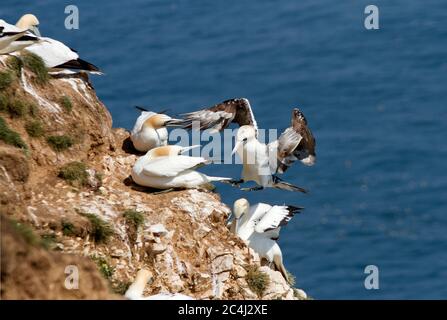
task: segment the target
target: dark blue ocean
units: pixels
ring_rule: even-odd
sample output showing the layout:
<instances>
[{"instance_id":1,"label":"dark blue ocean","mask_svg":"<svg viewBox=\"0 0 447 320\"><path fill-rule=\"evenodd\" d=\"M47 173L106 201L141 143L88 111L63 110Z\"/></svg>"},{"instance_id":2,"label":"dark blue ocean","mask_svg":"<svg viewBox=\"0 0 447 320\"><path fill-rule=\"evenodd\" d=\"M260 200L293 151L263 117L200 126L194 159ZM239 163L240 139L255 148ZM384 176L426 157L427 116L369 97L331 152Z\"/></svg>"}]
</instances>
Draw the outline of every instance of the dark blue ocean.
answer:
<instances>
[{"instance_id":1,"label":"dark blue ocean","mask_svg":"<svg viewBox=\"0 0 447 320\"><path fill-rule=\"evenodd\" d=\"M248 193L223 185L217 186L224 202L231 206L235 199L245 195L251 202L285 203L305 206L305 212L295 217L282 231L280 240L286 267L297 277L297 285L316 299L386 299L447 298L447 2L443 0L352 1L238 1L148 0L108 1L43 1L7 0L1 3L0 17L13 23L24 13L31 12L39 17L43 34L60 40L79 51L81 57L101 67L106 75L93 77L93 82L99 96L113 114L114 126L131 128L138 114L132 106L139 104L159 109L169 108L172 114L190 111L235 97L248 97L260 127L283 129L289 125L291 108L298 107L302 109L317 140L317 163L313 168L296 164L282 178L311 190L308 195L272 190ZM364 29L364 7L369 4L378 5L380 12L380 30ZM64 29L64 7L76 3L80 12L80 30ZM379 267L380 290L366 290L364 269L368 264ZM239 177L241 166L217 165L206 171L218 175Z\"/></svg>"}]
</instances>

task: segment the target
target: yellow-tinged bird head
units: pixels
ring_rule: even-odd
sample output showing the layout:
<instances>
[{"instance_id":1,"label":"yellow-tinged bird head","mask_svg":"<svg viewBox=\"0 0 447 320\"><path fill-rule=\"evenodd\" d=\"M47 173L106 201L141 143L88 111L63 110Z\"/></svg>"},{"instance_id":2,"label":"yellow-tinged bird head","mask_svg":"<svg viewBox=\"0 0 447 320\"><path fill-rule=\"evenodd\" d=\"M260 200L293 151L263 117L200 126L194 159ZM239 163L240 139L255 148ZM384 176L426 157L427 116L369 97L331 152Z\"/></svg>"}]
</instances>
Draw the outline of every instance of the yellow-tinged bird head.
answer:
<instances>
[{"instance_id":1,"label":"yellow-tinged bird head","mask_svg":"<svg viewBox=\"0 0 447 320\"><path fill-rule=\"evenodd\" d=\"M247 213L249 208L249 204L248 200L244 198L240 198L234 202L233 211L233 213L236 219L239 219L243 214Z\"/></svg>"},{"instance_id":2,"label":"yellow-tinged bird head","mask_svg":"<svg viewBox=\"0 0 447 320\"><path fill-rule=\"evenodd\" d=\"M25 14L17 21L16 26L21 29L27 29L29 30L37 36L41 36L38 28L39 24L39 21L35 15L31 14Z\"/></svg>"},{"instance_id":3,"label":"yellow-tinged bird head","mask_svg":"<svg viewBox=\"0 0 447 320\"><path fill-rule=\"evenodd\" d=\"M151 128L156 129L162 128L166 126L166 122L172 119L172 118L164 114L156 114L147 119L142 126Z\"/></svg>"}]
</instances>

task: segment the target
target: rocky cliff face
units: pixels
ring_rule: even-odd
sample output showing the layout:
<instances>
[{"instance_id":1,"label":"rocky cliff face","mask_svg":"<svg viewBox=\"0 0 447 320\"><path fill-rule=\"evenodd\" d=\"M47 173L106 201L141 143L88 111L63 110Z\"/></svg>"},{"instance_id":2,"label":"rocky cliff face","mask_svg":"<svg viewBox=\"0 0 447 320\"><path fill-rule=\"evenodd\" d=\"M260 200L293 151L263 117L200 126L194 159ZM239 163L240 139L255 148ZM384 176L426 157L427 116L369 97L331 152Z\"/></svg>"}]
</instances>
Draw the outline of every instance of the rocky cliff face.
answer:
<instances>
[{"instance_id":1,"label":"rocky cliff face","mask_svg":"<svg viewBox=\"0 0 447 320\"><path fill-rule=\"evenodd\" d=\"M42 80L41 71L32 64L22 65L12 58L0 58L0 199L2 219L10 220L2 231L2 298L120 298L140 268L149 269L154 276L143 294L148 295L162 292L181 293L200 299L297 299L305 297L304 293L289 286L279 272L260 266L259 258L239 239L228 231L226 223L230 210L215 193L205 190L186 190L157 194L133 184L128 175L138 156L130 151L127 131L113 128L110 113L97 97L86 75L55 76ZM73 263L80 268L79 289L74 291L64 288L64 269ZM23 225L30 225L35 236L23 231ZM30 280L34 284L35 290L26 289Z\"/></svg>"}]
</instances>

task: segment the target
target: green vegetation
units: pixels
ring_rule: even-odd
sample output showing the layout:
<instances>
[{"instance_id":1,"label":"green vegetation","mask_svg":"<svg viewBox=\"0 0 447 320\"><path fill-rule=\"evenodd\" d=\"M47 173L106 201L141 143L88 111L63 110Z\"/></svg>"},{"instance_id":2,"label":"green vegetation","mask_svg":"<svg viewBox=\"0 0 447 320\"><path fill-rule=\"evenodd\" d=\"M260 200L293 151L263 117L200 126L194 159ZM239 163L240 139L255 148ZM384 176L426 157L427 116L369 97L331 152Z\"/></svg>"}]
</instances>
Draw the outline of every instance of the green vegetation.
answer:
<instances>
[{"instance_id":1,"label":"green vegetation","mask_svg":"<svg viewBox=\"0 0 447 320\"><path fill-rule=\"evenodd\" d=\"M47 139L48 144L52 147L52 149L58 152L63 151L71 147L74 143L72 139L68 136L64 135L59 135L61 136L49 136Z\"/></svg>"},{"instance_id":2,"label":"green vegetation","mask_svg":"<svg viewBox=\"0 0 447 320\"><path fill-rule=\"evenodd\" d=\"M110 279L113 275L115 271L115 268L111 267L105 258L102 257L92 256L92 260L97 264L99 269L101 273L106 279Z\"/></svg>"},{"instance_id":3,"label":"green vegetation","mask_svg":"<svg viewBox=\"0 0 447 320\"><path fill-rule=\"evenodd\" d=\"M138 227L144 223L144 216L141 212L131 209L124 211L123 215L128 225L134 227L132 228L138 229Z\"/></svg>"},{"instance_id":4,"label":"green vegetation","mask_svg":"<svg viewBox=\"0 0 447 320\"><path fill-rule=\"evenodd\" d=\"M23 66L23 62L19 58L14 56L10 56L6 61L6 63L9 69L13 72L14 72L17 77L20 77L21 75L21 71Z\"/></svg>"},{"instance_id":5,"label":"green vegetation","mask_svg":"<svg viewBox=\"0 0 447 320\"><path fill-rule=\"evenodd\" d=\"M64 220L61 221L61 226L63 235L68 236L74 236L76 233L75 226L69 221L64 219Z\"/></svg>"},{"instance_id":6,"label":"green vegetation","mask_svg":"<svg viewBox=\"0 0 447 320\"><path fill-rule=\"evenodd\" d=\"M108 241L109 237L113 235L113 229L110 224L106 222L97 216L97 215L89 213L84 213L83 215L89 219L91 226L90 234L91 234L93 238L96 243L105 243Z\"/></svg>"},{"instance_id":7,"label":"green vegetation","mask_svg":"<svg viewBox=\"0 0 447 320\"><path fill-rule=\"evenodd\" d=\"M56 235L51 233L47 233L49 234L45 234L41 235L41 244L44 248L49 249L53 249L55 246L57 239Z\"/></svg>"},{"instance_id":8,"label":"green vegetation","mask_svg":"<svg viewBox=\"0 0 447 320\"><path fill-rule=\"evenodd\" d=\"M249 266L247 269L247 274L245 278L250 289L261 297L270 283L270 279L268 275L265 273L259 270L258 266Z\"/></svg>"},{"instance_id":9,"label":"green vegetation","mask_svg":"<svg viewBox=\"0 0 447 320\"><path fill-rule=\"evenodd\" d=\"M88 178L87 167L84 163L75 161L67 164L60 168L58 175L61 178L67 181L72 185L80 187L88 185Z\"/></svg>"},{"instance_id":10,"label":"green vegetation","mask_svg":"<svg viewBox=\"0 0 447 320\"><path fill-rule=\"evenodd\" d=\"M44 129L41 122L37 120L33 121L29 121L25 124L25 128L29 136L37 138L43 136L44 132Z\"/></svg>"},{"instance_id":11,"label":"green vegetation","mask_svg":"<svg viewBox=\"0 0 447 320\"><path fill-rule=\"evenodd\" d=\"M0 72L0 90L3 90L9 87L12 83L14 79L12 72L8 71L3 71L5 72Z\"/></svg>"},{"instance_id":12,"label":"green vegetation","mask_svg":"<svg viewBox=\"0 0 447 320\"><path fill-rule=\"evenodd\" d=\"M12 99L5 95L0 94L0 112L4 112L9 114L13 118L18 118L22 117L26 115L30 115L33 117L37 116L38 111L37 107L33 104L17 99Z\"/></svg>"},{"instance_id":13,"label":"green vegetation","mask_svg":"<svg viewBox=\"0 0 447 320\"><path fill-rule=\"evenodd\" d=\"M0 140L1 140L10 145L26 150L29 148L28 147L22 139L18 133L10 129L3 118L1 116L0 118Z\"/></svg>"},{"instance_id":14,"label":"green vegetation","mask_svg":"<svg viewBox=\"0 0 447 320\"><path fill-rule=\"evenodd\" d=\"M38 56L32 53L26 52L28 53L22 54L22 58L23 64L26 68L30 70L36 75L36 82L42 85L47 83L49 79L48 69L46 67L44 62L41 57Z\"/></svg>"},{"instance_id":15,"label":"green vegetation","mask_svg":"<svg viewBox=\"0 0 447 320\"><path fill-rule=\"evenodd\" d=\"M64 95L65 96L62 96L60 100L60 104L61 104L65 111L70 112L72 111L73 107L71 100L68 96Z\"/></svg>"},{"instance_id":16,"label":"green vegetation","mask_svg":"<svg viewBox=\"0 0 447 320\"><path fill-rule=\"evenodd\" d=\"M10 220L14 228L17 232L19 234L20 234L27 243L34 246L40 244L40 239L33 231L28 225L19 222L14 220Z\"/></svg>"}]
</instances>

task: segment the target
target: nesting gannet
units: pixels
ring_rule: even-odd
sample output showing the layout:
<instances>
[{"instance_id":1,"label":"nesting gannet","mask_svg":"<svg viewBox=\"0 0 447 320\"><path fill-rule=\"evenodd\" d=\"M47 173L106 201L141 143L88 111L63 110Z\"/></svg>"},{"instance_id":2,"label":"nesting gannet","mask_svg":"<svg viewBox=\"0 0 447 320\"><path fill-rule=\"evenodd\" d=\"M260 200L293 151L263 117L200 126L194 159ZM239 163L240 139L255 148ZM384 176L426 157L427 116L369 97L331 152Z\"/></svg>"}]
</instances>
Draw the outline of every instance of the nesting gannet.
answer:
<instances>
[{"instance_id":1,"label":"nesting gannet","mask_svg":"<svg viewBox=\"0 0 447 320\"><path fill-rule=\"evenodd\" d=\"M47 68L58 69L71 69L87 71L93 73L101 73L98 67L84 60L80 59L76 51L68 47L60 41L47 37L40 37L40 33L38 29L39 21L33 14L26 14L20 18L15 27L22 29L28 29L37 36L39 36L41 41L38 42L26 47L26 51L36 54L42 58Z\"/></svg>"},{"instance_id":2,"label":"nesting gannet","mask_svg":"<svg viewBox=\"0 0 447 320\"><path fill-rule=\"evenodd\" d=\"M134 146L138 151L145 152L153 148L167 145L168 139L168 133L166 128L170 122L179 119L174 119L167 115L162 113L157 113L146 110L140 107L136 107L142 111L141 115L137 119L135 124L131 132L130 138Z\"/></svg>"},{"instance_id":3,"label":"nesting gannet","mask_svg":"<svg viewBox=\"0 0 447 320\"><path fill-rule=\"evenodd\" d=\"M237 134L236 143L232 153L237 152L244 163L241 181L232 181L237 184L247 181L255 181L259 186L246 189L244 190L259 190L265 187L272 187L286 190L306 192L303 188L292 185L281 180L275 174L282 174L294 161L299 160L306 165L313 165L316 159L315 150L315 140L301 111L295 108L292 113L292 125L281 134L279 139L266 145L258 140L258 128L249 102L246 98L228 100L209 108L185 114L183 121L174 123L185 128L194 128L195 123L199 124L200 129L211 129L217 131L225 129L232 123L237 123L240 127Z\"/></svg>"},{"instance_id":4,"label":"nesting gannet","mask_svg":"<svg viewBox=\"0 0 447 320\"><path fill-rule=\"evenodd\" d=\"M0 19L0 54L8 54L19 51L37 42L41 41L38 36L31 33L31 30L39 30L36 28L31 28L30 30L9 24L3 20Z\"/></svg>"},{"instance_id":5,"label":"nesting gannet","mask_svg":"<svg viewBox=\"0 0 447 320\"><path fill-rule=\"evenodd\" d=\"M249 203L246 199L242 198L234 202L233 213L235 217L230 226L230 230L237 235L243 240L247 242L248 246L258 253L260 257L266 259L270 264L273 263L277 270L281 272L286 280L289 282L287 272L283 264L282 253L277 241L279 237L280 228L288 223L295 213L299 213L302 208L293 206L273 206L263 203L259 203L250 207Z\"/></svg>"},{"instance_id":6,"label":"nesting gannet","mask_svg":"<svg viewBox=\"0 0 447 320\"><path fill-rule=\"evenodd\" d=\"M125 293L125 297L131 300L195 300L192 297L185 295L177 293L173 294L171 293L160 293L155 295L149 296L143 296L143 292L146 285L152 278L152 273L148 270L144 269L140 269L137 273L137 275L134 282L130 285L128 289Z\"/></svg>"},{"instance_id":7,"label":"nesting gannet","mask_svg":"<svg viewBox=\"0 0 447 320\"><path fill-rule=\"evenodd\" d=\"M212 181L228 181L232 179L230 178L208 176L202 173L195 171L194 169L203 165L211 163L210 161L202 157L190 157L181 154L187 151L198 146L185 147L177 146L163 146L152 149L143 156L137 160L132 170L131 176L135 183L144 186L159 189L184 188L190 188L207 187Z\"/></svg>"}]
</instances>

